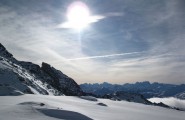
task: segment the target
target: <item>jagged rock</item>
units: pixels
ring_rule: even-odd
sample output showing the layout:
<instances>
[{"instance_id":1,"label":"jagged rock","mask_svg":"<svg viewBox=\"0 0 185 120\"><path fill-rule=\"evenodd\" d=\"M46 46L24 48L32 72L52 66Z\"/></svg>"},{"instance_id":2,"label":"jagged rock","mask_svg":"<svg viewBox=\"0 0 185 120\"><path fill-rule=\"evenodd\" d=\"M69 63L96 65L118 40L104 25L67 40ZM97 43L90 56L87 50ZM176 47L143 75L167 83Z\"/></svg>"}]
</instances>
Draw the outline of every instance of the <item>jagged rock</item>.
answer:
<instances>
[{"instance_id":1,"label":"jagged rock","mask_svg":"<svg viewBox=\"0 0 185 120\"><path fill-rule=\"evenodd\" d=\"M53 83L53 86L57 88L57 89L62 91L65 95L82 95L82 91L78 84L71 78L61 72L62 71L57 70L53 67L52 67L48 64L43 62L42 65L41 69L51 77L53 79L51 79Z\"/></svg>"},{"instance_id":2,"label":"jagged rock","mask_svg":"<svg viewBox=\"0 0 185 120\"><path fill-rule=\"evenodd\" d=\"M20 65L27 70L28 70L32 73L38 74L39 72L40 74L40 66L32 63L33 62L29 62L21 61L17 63Z\"/></svg>"},{"instance_id":3,"label":"jagged rock","mask_svg":"<svg viewBox=\"0 0 185 120\"><path fill-rule=\"evenodd\" d=\"M141 95L140 94L130 93L122 91L117 91L119 92L116 92L112 94L107 94L102 97L105 98L117 101L124 100L128 101L129 102L134 102L146 104L153 104L151 102L146 99Z\"/></svg>"},{"instance_id":4,"label":"jagged rock","mask_svg":"<svg viewBox=\"0 0 185 120\"><path fill-rule=\"evenodd\" d=\"M71 78L61 72L62 71L57 70L53 67L46 63L42 63L42 67L36 64L30 62L20 61L16 60L11 53L8 52L4 46L0 43L0 84L3 86L7 85L15 88L21 91L21 92L28 93L32 94L32 93L36 94L40 94L49 95L47 94L60 95L64 94L67 95L73 95L77 96L82 95L82 91L78 84Z\"/></svg>"},{"instance_id":5,"label":"jagged rock","mask_svg":"<svg viewBox=\"0 0 185 120\"><path fill-rule=\"evenodd\" d=\"M8 52L4 46L0 43L0 56L7 58L12 58L14 56L12 54Z\"/></svg>"}]
</instances>

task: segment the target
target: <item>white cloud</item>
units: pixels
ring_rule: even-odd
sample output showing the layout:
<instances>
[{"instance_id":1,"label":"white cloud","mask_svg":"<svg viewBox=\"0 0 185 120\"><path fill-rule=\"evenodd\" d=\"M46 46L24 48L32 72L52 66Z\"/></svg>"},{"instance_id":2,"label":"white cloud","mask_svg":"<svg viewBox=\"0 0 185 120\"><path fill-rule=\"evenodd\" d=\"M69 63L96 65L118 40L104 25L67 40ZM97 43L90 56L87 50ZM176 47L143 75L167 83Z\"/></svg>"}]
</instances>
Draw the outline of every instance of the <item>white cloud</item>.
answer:
<instances>
[{"instance_id":1,"label":"white cloud","mask_svg":"<svg viewBox=\"0 0 185 120\"><path fill-rule=\"evenodd\" d=\"M169 106L183 109L185 110L185 100L182 100L172 97L168 98L152 98L148 100L154 103L155 102L156 103L160 103L161 102Z\"/></svg>"}]
</instances>

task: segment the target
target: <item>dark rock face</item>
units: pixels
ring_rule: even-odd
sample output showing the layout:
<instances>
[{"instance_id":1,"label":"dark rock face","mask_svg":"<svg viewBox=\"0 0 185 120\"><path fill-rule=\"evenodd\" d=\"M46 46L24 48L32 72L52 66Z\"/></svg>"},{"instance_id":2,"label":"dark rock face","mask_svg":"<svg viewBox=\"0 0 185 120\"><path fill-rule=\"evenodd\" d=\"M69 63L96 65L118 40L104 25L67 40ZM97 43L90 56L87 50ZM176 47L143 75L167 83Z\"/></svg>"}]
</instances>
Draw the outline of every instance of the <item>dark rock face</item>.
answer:
<instances>
[{"instance_id":1,"label":"dark rock face","mask_svg":"<svg viewBox=\"0 0 185 120\"><path fill-rule=\"evenodd\" d=\"M40 70L40 66L32 63L30 62L21 61L17 63L20 65L27 70L28 70L32 73L34 73L38 74L38 73Z\"/></svg>"},{"instance_id":2,"label":"dark rock face","mask_svg":"<svg viewBox=\"0 0 185 120\"><path fill-rule=\"evenodd\" d=\"M82 95L83 92L82 91L78 84L71 78L61 72L62 71L57 70L53 67L52 67L48 64L43 62L41 67L38 65L34 64L30 62L22 62L22 61L18 63L24 68L28 70L29 70L30 73L34 74L34 75L37 79L41 79L44 82L46 82L56 89L61 93L66 95L70 95L73 96L73 95L77 96Z\"/></svg>"},{"instance_id":3,"label":"dark rock face","mask_svg":"<svg viewBox=\"0 0 185 120\"><path fill-rule=\"evenodd\" d=\"M66 95L82 95L82 91L79 85L71 78L64 74L60 71L55 69L55 68L50 66L50 65L46 63L42 63L42 65L41 69L51 77L51 84L54 85L52 86L56 88Z\"/></svg>"},{"instance_id":4,"label":"dark rock face","mask_svg":"<svg viewBox=\"0 0 185 120\"><path fill-rule=\"evenodd\" d=\"M59 95L62 94L74 96L78 96L83 94L82 90L81 89L77 83L74 80L53 67L52 67L48 64L43 62L41 67L38 65L34 64L30 62L26 62L23 61L19 62L19 66L20 65L34 75L36 79L41 79L42 81L47 83L60 92Z\"/></svg>"},{"instance_id":5,"label":"dark rock face","mask_svg":"<svg viewBox=\"0 0 185 120\"><path fill-rule=\"evenodd\" d=\"M152 103L146 99L141 95L140 94L130 93L122 91L117 91L119 92L116 92L112 94L107 94L103 96L103 98L107 98L113 100L119 101L124 100L131 102L141 103L151 105Z\"/></svg>"},{"instance_id":6,"label":"dark rock face","mask_svg":"<svg viewBox=\"0 0 185 120\"><path fill-rule=\"evenodd\" d=\"M0 65L8 66L12 66L7 68L9 69L10 72L16 76L16 82L25 86L26 87L27 87L26 91L21 90L22 92L27 93L33 93L33 91L29 88L32 87L36 91L41 94L47 95L47 94L51 93L55 95L60 95L64 94L65 95L78 96L83 94L82 90L81 89L77 83L71 78L64 74L60 71L58 70L46 63L42 63L42 67L41 67L38 65L30 62L20 61L16 60L11 53L8 52L4 46L0 43ZM10 81L14 79L15 81L15 78L9 78L7 74L6 76L3 76L4 77L8 78ZM6 69L2 68L2 71L5 71L6 73ZM0 80L0 84L4 82ZM0 77L2 77L3 74L1 75L0 73ZM1 67L0 66L0 70L1 72ZM5 62L6 64L3 63Z\"/></svg>"}]
</instances>

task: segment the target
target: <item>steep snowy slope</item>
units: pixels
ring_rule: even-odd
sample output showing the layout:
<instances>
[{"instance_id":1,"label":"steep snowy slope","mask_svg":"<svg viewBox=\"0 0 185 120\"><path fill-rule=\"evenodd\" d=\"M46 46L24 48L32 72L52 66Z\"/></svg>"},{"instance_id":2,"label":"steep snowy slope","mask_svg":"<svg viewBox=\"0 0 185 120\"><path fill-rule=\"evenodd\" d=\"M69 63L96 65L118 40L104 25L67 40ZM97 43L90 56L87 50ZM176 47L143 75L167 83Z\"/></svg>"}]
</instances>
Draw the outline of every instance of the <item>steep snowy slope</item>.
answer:
<instances>
[{"instance_id":1,"label":"steep snowy slope","mask_svg":"<svg viewBox=\"0 0 185 120\"><path fill-rule=\"evenodd\" d=\"M153 106L146 105L135 103L123 101L114 101L103 99L99 99L96 101L91 101L83 99L77 97L61 96L54 96L32 95L23 95L21 96L0 96L0 120L57 120L61 119L70 120L93 120L91 119L98 120L184 120L185 116L185 112L176 110ZM102 104L108 105L103 107Z\"/></svg>"},{"instance_id":2,"label":"steep snowy slope","mask_svg":"<svg viewBox=\"0 0 185 120\"><path fill-rule=\"evenodd\" d=\"M16 64L15 64L8 60L4 58L0 57L0 85L6 87L4 86L11 87L15 88L24 93L42 94L48 94L57 95L58 93L58 91L48 84L47 83L43 83L41 80L35 79L34 75L30 74L26 69L24 69L20 66ZM1 90L0 92L2 92Z\"/></svg>"},{"instance_id":3,"label":"steep snowy slope","mask_svg":"<svg viewBox=\"0 0 185 120\"><path fill-rule=\"evenodd\" d=\"M46 63L42 63L42 67L33 63L29 62L21 61L16 60L11 53L8 52L5 47L1 44L0 45L0 86L7 86L15 88L24 93L30 93L48 95L48 94L53 95L63 95L61 94L68 95L82 95L83 93L79 86L74 80L53 67Z\"/></svg>"}]
</instances>

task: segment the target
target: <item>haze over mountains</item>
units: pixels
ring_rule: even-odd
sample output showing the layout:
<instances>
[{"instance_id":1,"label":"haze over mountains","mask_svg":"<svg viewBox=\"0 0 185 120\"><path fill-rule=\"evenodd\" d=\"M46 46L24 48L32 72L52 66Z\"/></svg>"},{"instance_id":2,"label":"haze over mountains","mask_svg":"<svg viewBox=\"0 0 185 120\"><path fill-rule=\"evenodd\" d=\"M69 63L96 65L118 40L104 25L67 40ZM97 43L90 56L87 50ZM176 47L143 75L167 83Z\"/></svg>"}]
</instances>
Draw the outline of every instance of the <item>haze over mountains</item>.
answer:
<instances>
[{"instance_id":1,"label":"haze over mountains","mask_svg":"<svg viewBox=\"0 0 185 120\"><path fill-rule=\"evenodd\" d=\"M102 96L102 95L114 93L118 91L123 91L131 93L135 93L143 95L145 98L160 97L175 97L181 99L185 99L185 84L178 85L168 84L160 83L154 82L156 83L151 83L147 81L143 82L137 82L134 84L127 83L122 85L116 84L112 84L105 82L101 84L96 83L94 84L89 84L85 83L80 85L80 86L84 92L91 93Z\"/></svg>"}]
</instances>

